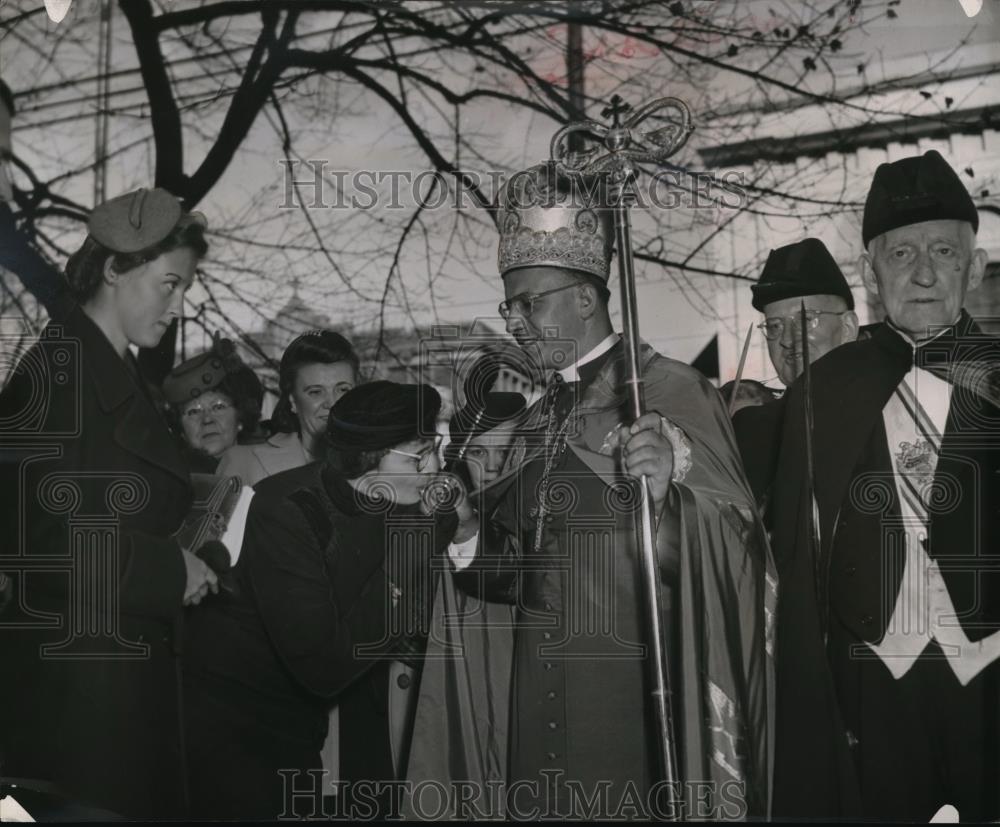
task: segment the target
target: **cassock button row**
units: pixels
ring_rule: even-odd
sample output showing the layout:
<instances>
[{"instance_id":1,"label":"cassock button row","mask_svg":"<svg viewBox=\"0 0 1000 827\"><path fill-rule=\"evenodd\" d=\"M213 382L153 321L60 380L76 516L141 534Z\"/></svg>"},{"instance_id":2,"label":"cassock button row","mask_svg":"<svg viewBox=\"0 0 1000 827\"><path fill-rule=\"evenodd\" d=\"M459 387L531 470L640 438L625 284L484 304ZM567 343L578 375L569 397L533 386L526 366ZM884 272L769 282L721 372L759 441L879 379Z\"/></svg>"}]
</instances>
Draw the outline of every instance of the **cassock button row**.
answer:
<instances>
[{"instance_id":1,"label":"cassock button row","mask_svg":"<svg viewBox=\"0 0 1000 827\"><path fill-rule=\"evenodd\" d=\"M550 699L556 699L557 697L557 693L553 690L549 690L547 693L547 698Z\"/></svg>"},{"instance_id":2,"label":"cassock button row","mask_svg":"<svg viewBox=\"0 0 1000 827\"><path fill-rule=\"evenodd\" d=\"M551 730L556 730L558 726L557 722L555 721L550 721L548 724L548 728Z\"/></svg>"},{"instance_id":3,"label":"cassock button row","mask_svg":"<svg viewBox=\"0 0 1000 827\"><path fill-rule=\"evenodd\" d=\"M397 685L399 688L404 690L409 688L411 684L411 679L409 675L404 673L397 676Z\"/></svg>"}]
</instances>

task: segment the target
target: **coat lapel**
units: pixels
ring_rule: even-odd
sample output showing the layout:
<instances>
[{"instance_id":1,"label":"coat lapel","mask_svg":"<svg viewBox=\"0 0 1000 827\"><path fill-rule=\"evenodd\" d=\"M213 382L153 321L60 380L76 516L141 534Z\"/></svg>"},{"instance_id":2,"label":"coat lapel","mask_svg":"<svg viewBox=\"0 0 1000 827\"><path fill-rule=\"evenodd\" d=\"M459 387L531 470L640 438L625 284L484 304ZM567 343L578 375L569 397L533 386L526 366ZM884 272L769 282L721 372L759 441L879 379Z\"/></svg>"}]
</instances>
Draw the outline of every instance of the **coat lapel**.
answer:
<instances>
[{"instance_id":1,"label":"coat lapel","mask_svg":"<svg viewBox=\"0 0 1000 827\"><path fill-rule=\"evenodd\" d=\"M816 494L821 516L825 548L833 539L833 522L851 483L854 470L872 437L873 429L880 427L883 409L909 367L908 346L883 324L873 335L871 339L858 343L856 357L850 364L860 369L835 374L830 371L814 376L814 444L816 475ZM851 400L851 405L845 405L843 400ZM801 413L801 405L794 409Z\"/></svg>"},{"instance_id":2,"label":"coat lapel","mask_svg":"<svg viewBox=\"0 0 1000 827\"><path fill-rule=\"evenodd\" d=\"M98 403L103 413L116 416L115 440L121 447L140 458L160 467L186 483L190 481L189 471L162 417L140 388L123 360L115 351L103 333L78 305L70 312L65 326L80 338L85 356L83 368L95 390Z\"/></svg>"}]
</instances>

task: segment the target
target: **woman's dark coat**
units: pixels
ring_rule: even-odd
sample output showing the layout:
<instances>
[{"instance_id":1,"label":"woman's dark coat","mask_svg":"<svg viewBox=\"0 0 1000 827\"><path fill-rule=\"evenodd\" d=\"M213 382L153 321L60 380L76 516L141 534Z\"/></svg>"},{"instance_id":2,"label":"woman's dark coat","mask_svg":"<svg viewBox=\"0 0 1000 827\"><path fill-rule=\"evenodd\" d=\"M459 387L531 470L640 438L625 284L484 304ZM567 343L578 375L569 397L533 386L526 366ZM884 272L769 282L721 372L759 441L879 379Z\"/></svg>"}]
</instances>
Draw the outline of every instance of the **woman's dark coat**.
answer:
<instances>
[{"instance_id":1,"label":"woman's dark coat","mask_svg":"<svg viewBox=\"0 0 1000 827\"><path fill-rule=\"evenodd\" d=\"M322 783L320 753L327 731L329 710L336 701L362 714L376 671L384 676L385 660L404 658L411 650L406 633L426 628L431 556L443 553L454 531L454 517L428 518L419 513L419 505L383 507L356 494L347 482L315 463L266 478L257 484L247 520L242 551L233 572L235 593L211 598L191 611L186 627L185 660L186 717L194 816L209 818L272 818L293 812L285 784L301 791ZM367 710L373 717L365 739L347 745L341 736L341 775L352 776L351 765L385 768L389 775L361 776L372 780L392 780L386 731L375 719L386 712ZM298 796L295 813L318 816L322 804L321 797Z\"/></svg>"},{"instance_id":2,"label":"woman's dark coat","mask_svg":"<svg viewBox=\"0 0 1000 827\"><path fill-rule=\"evenodd\" d=\"M0 396L3 503L3 569L14 576L19 593L0 619L0 647L4 676L0 683L0 774L44 780L70 800L135 818L180 816L185 806L175 629L181 612L187 574L179 545L172 539L191 503L189 474L164 421L138 377L134 359L123 360L93 321L75 304L45 328L38 343L27 352Z\"/></svg>"}]
</instances>

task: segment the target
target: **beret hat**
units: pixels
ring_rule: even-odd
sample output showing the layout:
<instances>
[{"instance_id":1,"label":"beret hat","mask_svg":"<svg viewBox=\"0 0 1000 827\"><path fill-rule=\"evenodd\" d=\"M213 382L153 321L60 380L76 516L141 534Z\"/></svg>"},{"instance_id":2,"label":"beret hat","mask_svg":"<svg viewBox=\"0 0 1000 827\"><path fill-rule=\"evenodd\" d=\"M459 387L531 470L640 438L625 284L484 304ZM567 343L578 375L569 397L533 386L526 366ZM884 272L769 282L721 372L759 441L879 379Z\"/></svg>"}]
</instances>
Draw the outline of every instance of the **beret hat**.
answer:
<instances>
[{"instance_id":1,"label":"beret hat","mask_svg":"<svg viewBox=\"0 0 1000 827\"><path fill-rule=\"evenodd\" d=\"M894 229L931 220L958 220L970 223L974 231L978 231L979 221L978 212L968 191L954 170L936 150L930 150L923 155L901 159L895 162L882 164L876 169L865 205L862 226L863 243L866 249L871 240Z\"/></svg>"},{"instance_id":2,"label":"beret hat","mask_svg":"<svg viewBox=\"0 0 1000 827\"><path fill-rule=\"evenodd\" d=\"M162 188L147 189L141 188L109 200L95 207L88 220L88 234L105 247L118 253L135 253L153 246L167 237L176 226L184 214L180 201L174 196ZM207 222L202 213L192 211L189 215L194 222L206 228Z\"/></svg>"},{"instance_id":3,"label":"beret hat","mask_svg":"<svg viewBox=\"0 0 1000 827\"><path fill-rule=\"evenodd\" d=\"M435 436L437 419L442 403L441 396L435 388L426 384L404 384L382 380L356 386L336 402L330 412L327 425L327 442L331 447L341 450L371 451L386 449L410 440Z\"/></svg>"},{"instance_id":4,"label":"beret hat","mask_svg":"<svg viewBox=\"0 0 1000 827\"><path fill-rule=\"evenodd\" d=\"M762 312L767 304L789 298L819 295L834 295L844 298L849 308L854 309L854 299L849 286L840 268L822 241L815 238L809 238L770 251L759 281L751 286L754 308Z\"/></svg>"}]
</instances>

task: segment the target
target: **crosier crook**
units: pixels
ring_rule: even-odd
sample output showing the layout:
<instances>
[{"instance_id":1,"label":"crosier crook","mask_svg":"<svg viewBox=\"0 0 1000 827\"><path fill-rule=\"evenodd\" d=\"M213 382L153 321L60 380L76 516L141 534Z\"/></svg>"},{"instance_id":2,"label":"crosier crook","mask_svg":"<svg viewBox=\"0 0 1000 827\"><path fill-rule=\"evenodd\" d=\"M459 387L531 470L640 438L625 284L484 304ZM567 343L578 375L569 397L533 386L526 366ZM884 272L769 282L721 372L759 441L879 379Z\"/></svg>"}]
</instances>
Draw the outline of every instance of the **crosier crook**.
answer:
<instances>
[{"instance_id":1,"label":"crosier crook","mask_svg":"<svg viewBox=\"0 0 1000 827\"><path fill-rule=\"evenodd\" d=\"M645 412L644 387L640 369L638 320L629 211L628 185L634 180L639 163L662 164L684 145L693 129L690 110L682 100L670 97L657 99L641 106L622 123L622 118L631 108L616 94L601 115L612 120L610 126L589 120L568 124L553 136L550 146L550 156L558 171L568 176L595 175L608 177L613 206L622 306L624 348L626 353L631 415L636 420ZM657 725L660 780L664 781L670 812L676 812L677 764L666 654L666 640L662 619L659 569L656 551L654 506L647 477L641 476L641 512L637 528L641 553L640 557L648 642L653 656L649 663L651 691ZM582 132L602 141L607 152L599 156L597 147L585 152L570 153L568 137ZM637 129L648 117L672 115L668 125L644 132Z\"/></svg>"}]
</instances>

